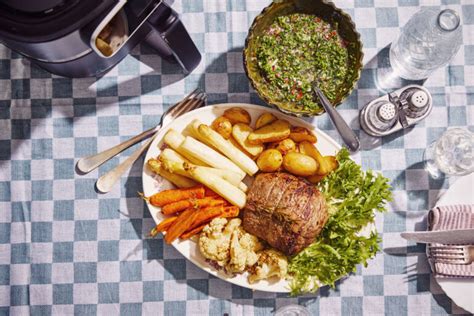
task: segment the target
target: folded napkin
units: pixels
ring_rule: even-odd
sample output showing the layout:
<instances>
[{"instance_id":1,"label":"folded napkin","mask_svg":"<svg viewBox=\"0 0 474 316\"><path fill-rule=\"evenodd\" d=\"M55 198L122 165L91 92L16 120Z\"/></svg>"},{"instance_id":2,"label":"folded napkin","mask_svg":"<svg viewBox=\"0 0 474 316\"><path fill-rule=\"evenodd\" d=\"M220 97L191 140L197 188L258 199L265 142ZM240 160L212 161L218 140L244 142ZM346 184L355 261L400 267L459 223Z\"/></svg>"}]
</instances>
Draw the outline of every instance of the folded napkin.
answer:
<instances>
[{"instance_id":1,"label":"folded napkin","mask_svg":"<svg viewBox=\"0 0 474 316\"><path fill-rule=\"evenodd\" d=\"M474 205L452 205L448 206L441 206L433 208L428 215L428 229L432 231L443 230L468 229L474 229ZM474 277L474 262L468 265L460 265L441 263L430 260L430 264L435 276L440 278L447 277ZM440 244L429 244L428 247L433 246L440 246Z\"/></svg>"}]
</instances>

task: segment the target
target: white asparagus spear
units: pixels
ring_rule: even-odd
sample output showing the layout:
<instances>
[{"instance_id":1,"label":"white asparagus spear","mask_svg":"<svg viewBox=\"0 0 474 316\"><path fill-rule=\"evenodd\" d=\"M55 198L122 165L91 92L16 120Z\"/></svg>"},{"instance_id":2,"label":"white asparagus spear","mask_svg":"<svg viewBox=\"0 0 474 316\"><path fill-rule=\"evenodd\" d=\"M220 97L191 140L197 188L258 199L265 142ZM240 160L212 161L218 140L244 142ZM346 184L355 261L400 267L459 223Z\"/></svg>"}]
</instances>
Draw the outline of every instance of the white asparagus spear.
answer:
<instances>
[{"instance_id":1,"label":"white asparagus spear","mask_svg":"<svg viewBox=\"0 0 474 316\"><path fill-rule=\"evenodd\" d=\"M220 169L224 169L231 170L245 176L245 172L241 169L234 163L230 160L221 154L204 144L191 137L187 136L184 141L179 148L183 153L185 157L191 156L201 160L208 165Z\"/></svg>"},{"instance_id":2,"label":"white asparagus spear","mask_svg":"<svg viewBox=\"0 0 474 316\"><path fill-rule=\"evenodd\" d=\"M259 169L255 162L218 133L208 126L202 123L198 128L201 138L205 139L206 143L208 143L215 148L216 148L244 171L252 177Z\"/></svg>"},{"instance_id":3,"label":"white asparagus spear","mask_svg":"<svg viewBox=\"0 0 474 316\"><path fill-rule=\"evenodd\" d=\"M227 181L209 171L208 168L187 164L189 163L180 163L168 160L160 156L163 168L172 173L182 175L186 174L194 180L208 187L232 204L237 206L242 209L246 202L246 194L241 190Z\"/></svg>"},{"instance_id":4,"label":"white asparagus spear","mask_svg":"<svg viewBox=\"0 0 474 316\"><path fill-rule=\"evenodd\" d=\"M183 156L192 163L196 165L204 166L208 165L196 157L190 156L186 156L186 154L180 149L180 145L185 141L185 137L183 135L176 131L172 129L171 129L165 134L164 138L164 142L174 150Z\"/></svg>"},{"instance_id":5,"label":"white asparagus spear","mask_svg":"<svg viewBox=\"0 0 474 316\"><path fill-rule=\"evenodd\" d=\"M234 185L239 186L244 177L244 176L240 174L230 170L214 168L210 167L204 167L210 172L215 174L228 181ZM162 151L160 155L161 159L164 159L177 162L182 163L186 162L192 165L187 159L175 151L169 148L167 148Z\"/></svg>"},{"instance_id":6,"label":"white asparagus spear","mask_svg":"<svg viewBox=\"0 0 474 316\"><path fill-rule=\"evenodd\" d=\"M183 163L186 162L190 163L190 161L186 158L174 150L169 148L165 148L160 154L160 156L167 157L165 158L174 161Z\"/></svg>"},{"instance_id":7,"label":"white asparagus spear","mask_svg":"<svg viewBox=\"0 0 474 316\"><path fill-rule=\"evenodd\" d=\"M240 182L238 185L238 188L244 192L247 192L248 191L248 187L244 182Z\"/></svg>"},{"instance_id":8,"label":"white asparagus spear","mask_svg":"<svg viewBox=\"0 0 474 316\"><path fill-rule=\"evenodd\" d=\"M172 173L182 176L187 177L192 179L193 178L189 173L189 172L184 169L184 163L178 162L171 160L167 159L167 158L160 155L159 158L161 165L164 169Z\"/></svg>"},{"instance_id":9,"label":"white asparagus spear","mask_svg":"<svg viewBox=\"0 0 474 316\"><path fill-rule=\"evenodd\" d=\"M172 173L166 170L161 166L161 162L157 160L152 158L146 162L148 166L151 170L172 183L177 187L180 188L187 188L192 187L197 185L197 182L196 182L188 177L183 176L178 174Z\"/></svg>"},{"instance_id":10,"label":"white asparagus spear","mask_svg":"<svg viewBox=\"0 0 474 316\"><path fill-rule=\"evenodd\" d=\"M192 136L193 137L198 140L204 143L206 143L204 138L202 138L200 134L198 129L201 124L203 124L200 120L196 119L194 119L188 126L188 130ZM209 145L208 143L207 145Z\"/></svg>"},{"instance_id":11,"label":"white asparagus spear","mask_svg":"<svg viewBox=\"0 0 474 316\"><path fill-rule=\"evenodd\" d=\"M192 175L193 179L203 184L211 189L232 204L237 206L242 209L246 203L246 194L238 188L233 185L227 181L201 167L197 166L191 166L185 163L184 164L184 168Z\"/></svg>"}]
</instances>

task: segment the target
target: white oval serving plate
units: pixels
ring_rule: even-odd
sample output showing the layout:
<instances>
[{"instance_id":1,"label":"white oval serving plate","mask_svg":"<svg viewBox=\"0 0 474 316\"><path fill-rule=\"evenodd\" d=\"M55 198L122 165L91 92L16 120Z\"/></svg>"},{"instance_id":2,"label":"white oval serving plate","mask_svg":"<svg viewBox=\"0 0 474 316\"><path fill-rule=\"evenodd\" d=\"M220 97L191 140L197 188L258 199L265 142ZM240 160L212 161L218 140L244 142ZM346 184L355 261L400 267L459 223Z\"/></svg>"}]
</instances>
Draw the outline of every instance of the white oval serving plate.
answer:
<instances>
[{"instance_id":1,"label":"white oval serving plate","mask_svg":"<svg viewBox=\"0 0 474 316\"><path fill-rule=\"evenodd\" d=\"M161 129L149 148L145 158L143 170L143 188L145 196L149 196L162 190L169 189L173 187L170 183L159 176L152 173L146 166L146 161L151 158L156 157L160 154L160 149L163 144L163 137L169 129L173 129L181 133L192 120L197 119L206 124L211 124L214 119L222 115L225 110L231 107L241 107L248 111L252 118L253 125L260 114L264 112L270 112L279 118L289 121L292 125L305 127L314 132L318 139L317 146L323 155L335 155L341 147L333 139L323 132L310 124L300 119L283 114L277 110L257 105L238 103L231 103L227 104L219 104L200 108L185 114ZM290 291L287 280L271 281L264 280L253 284L248 283L246 274L237 275L233 277L212 268L201 255L195 242L190 240L180 241L176 240L172 244L183 256L205 271L228 282L254 290L286 293ZM147 204L155 223L159 223L164 217L161 213L160 208Z\"/></svg>"}]
</instances>

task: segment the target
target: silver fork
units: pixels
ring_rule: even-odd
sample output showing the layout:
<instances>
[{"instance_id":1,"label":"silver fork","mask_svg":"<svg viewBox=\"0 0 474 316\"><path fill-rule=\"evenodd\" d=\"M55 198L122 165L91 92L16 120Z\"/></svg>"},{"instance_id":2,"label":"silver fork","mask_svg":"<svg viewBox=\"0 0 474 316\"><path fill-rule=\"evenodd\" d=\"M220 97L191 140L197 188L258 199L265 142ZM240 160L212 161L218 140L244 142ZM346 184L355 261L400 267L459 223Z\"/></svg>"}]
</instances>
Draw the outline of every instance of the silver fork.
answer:
<instances>
[{"instance_id":1,"label":"silver fork","mask_svg":"<svg viewBox=\"0 0 474 316\"><path fill-rule=\"evenodd\" d=\"M447 246L429 246L429 257L434 260L434 262L453 264L466 265L472 263L474 260L474 245L467 245L463 246L453 245Z\"/></svg>"},{"instance_id":2,"label":"silver fork","mask_svg":"<svg viewBox=\"0 0 474 316\"><path fill-rule=\"evenodd\" d=\"M207 97L204 92L200 92L195 97L186 99L167 110L162 116L161 122L157 127L154 135L149 139L137 150L124 161L120 164L99 178L96 183L96 188L101 192L105 193L110 191L114 185L120 178L133 164L138 158L148 147L153 141L161 127L165 126L178 117L186 113L204 105Z\"/></svg>"},{"instance_id":3,"label":"silver fork","mask_svg":"<svg viewBox=\"0 0 474 316\"><path fill-rule=\"evenodd\" d=\"M135 144L149 137L157 132L163 124L165 124L168 122L165 122L167 113L171 114L171 111L176 111L176 107L186 101L195 97L200 93L200 89L196 89L189 94L181 101L173 106L174 107L169 108L167 112L163 114L161 122L158 125L143 132L119 144L101 152L90 156L79 159L76 165L77 169L81 172L85 174L90 172L121 152Z\"/></svg>"}]
</instances>

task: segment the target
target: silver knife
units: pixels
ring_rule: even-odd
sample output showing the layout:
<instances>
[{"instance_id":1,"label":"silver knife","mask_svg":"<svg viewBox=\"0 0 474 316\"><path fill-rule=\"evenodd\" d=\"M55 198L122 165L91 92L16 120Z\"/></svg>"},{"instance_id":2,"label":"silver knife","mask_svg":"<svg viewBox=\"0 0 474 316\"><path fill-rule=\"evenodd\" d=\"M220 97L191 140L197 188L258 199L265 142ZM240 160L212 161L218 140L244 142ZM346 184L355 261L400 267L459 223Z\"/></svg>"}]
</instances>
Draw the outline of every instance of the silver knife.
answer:
<instances>
[{"instance_id":1,"label":"silver knife","mask_svg":"<svg viewBox=\"0 0 474 316\"><path fill-rule=\"evenodd\" d=\"M462 229L458 230L436 231L414 232L405 232L400 234L404 239L414 241L420 243L430 243L453 244L474 244L474 229Z\"/></svg>"}]
</instances>

